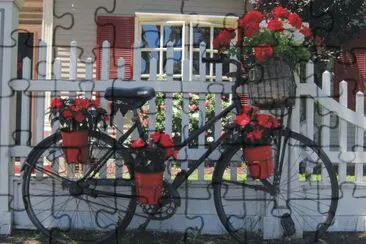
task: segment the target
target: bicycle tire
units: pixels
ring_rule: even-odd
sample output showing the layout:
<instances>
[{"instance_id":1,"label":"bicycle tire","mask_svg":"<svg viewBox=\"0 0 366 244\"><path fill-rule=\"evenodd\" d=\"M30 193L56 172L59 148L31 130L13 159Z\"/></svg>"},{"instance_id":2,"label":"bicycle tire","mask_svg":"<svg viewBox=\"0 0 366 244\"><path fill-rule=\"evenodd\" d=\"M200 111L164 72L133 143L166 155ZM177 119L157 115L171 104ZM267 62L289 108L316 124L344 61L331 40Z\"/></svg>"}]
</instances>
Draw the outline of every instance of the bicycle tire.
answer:
<instances>
[{"instance_id":1,"label":"bicycle tire","mask_svg":"<svg viewBox=\"0 0 366 244\"><path fill-rule=\"evenodd\" d=\"M74 241L78 243L95 243L106 242L110 243L118 241L134 215L136 207L135 189L132 181L133 177L132 160L122 147L111 137L98 131L89 131L89 164L83 164L84 169L90 167L93 160L101 158L108 152L112 153L108 163L120 163L122 173L111 179L102 176L107 173L108 167L102 167L97 174L87 181L94 190L112 191L116 193L127 191L133 197L124 199L116 196L100 195L96 197L82 193L78 194L72 193L71 189L77 177L75 165L64 163L62 155L63 151L60 146L61 136L60 131L41 141L30 153L25 162L22 188L24 207L31 221L51 242L68 243ZM57 175L50 175L51 168ZM80 175L86 171L79 170ZM48 167L45 162L52 163Z\"/></svg>"},{"instance_id":2,"label":"bicycle tire","mask_svg":"<svg viewBox=\"0 0 366 244\"><path fill-rule=\"evenodd\" d=\"M215 168L213 176L214 201L217 213L222 224L232 237L240 243L252 243L263 238L263 232L264 216L273 216L281 219L287 212L291 217L294 230L300 226L304 229L303 237L311 243L318 240L333 222L338 202L338 185L336 175L332 164L322 149L314 142L304 136L289 130L277 130L272 145L274 162L276 157L276 152L281 152L283 148L293 157L295 164L289 164L287 160L283 160L283 170L287 166L295 165L295 169L290 167L282 172L279 191L273 195L258 187L263 186L264 180L251 180L247 173L240 174L241 167L246 168L243 158L242 145L230 145L221 156ZM236 165L236 171L240 173L236 180L227 180L228 168L230 166ZM275 146L280 137L283 141L282 146ZM278 238L286 237L285 228L282 227L283 234ZM276 177L271 176L267 182L272 183ZM284 202L285 209L281 209L279 202ZM273 171L280 172L275 166L278 162L274 163ZM310 162L317 164L309 167ZM297 157L295 153L300 153L301 157ZM287 184L293 187L285 189ZM282 139L289 138L286 142Z\"/></svg>"}]
</instances>

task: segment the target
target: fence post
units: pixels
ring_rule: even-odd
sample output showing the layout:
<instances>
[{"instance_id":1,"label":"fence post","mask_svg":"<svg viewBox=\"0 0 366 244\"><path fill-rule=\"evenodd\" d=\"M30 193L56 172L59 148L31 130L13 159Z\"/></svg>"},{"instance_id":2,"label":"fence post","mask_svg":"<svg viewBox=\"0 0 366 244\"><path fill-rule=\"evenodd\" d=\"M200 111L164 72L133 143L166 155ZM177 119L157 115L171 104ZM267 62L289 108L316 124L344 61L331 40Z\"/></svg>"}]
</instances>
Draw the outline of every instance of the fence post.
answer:
<instances>
[{"instance_id":1,"label":"fence post","mask_svg":"<svg viewBox=\"0 0 366 244\"><path fill-rule=\"evenodd\" d=\"M11 231L11 225L12 221L11 216L11 210L9 207L9 203L11 199L10 192L10 171L11 161L9 156L9 148L14 144L14 140L12 136L15 130L15 117L16 101L8 84L8 82L16 77L16 72L17 46L13 39L14 37L17 41L17 33L13 31L18 27L18 13L19 9L23 4L23 0L0 0L0 116L0 188L0 234L8 235Z\"/></svg>"}]
</instances>

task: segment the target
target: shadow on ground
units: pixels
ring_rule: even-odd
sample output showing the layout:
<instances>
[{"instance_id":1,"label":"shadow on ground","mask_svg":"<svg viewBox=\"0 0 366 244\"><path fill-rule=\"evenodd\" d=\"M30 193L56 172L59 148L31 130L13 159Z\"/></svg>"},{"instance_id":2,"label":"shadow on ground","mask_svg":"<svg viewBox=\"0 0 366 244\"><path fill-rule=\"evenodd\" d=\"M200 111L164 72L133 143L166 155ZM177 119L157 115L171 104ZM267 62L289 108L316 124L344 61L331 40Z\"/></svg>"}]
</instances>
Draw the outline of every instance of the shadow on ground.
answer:
<instances>
[{"instance_id":1,"label":"shadow on ground","mask_svg":"<svg viewBox=\"0 0 366 244\"><path fill-rule=\"evenodd\" d=\"M132 243L135 244L182 244L186 243L191 244L231 244L236 242L227 235L204 235L192 233L188 234L173 232L154 232L148 231L146 232L127 232L121 243L126 244ZM366 232L331 232L324 235L318 243L323 244L362 244L366 243ZM48 239L42 238L38 231L20 230L14 230L11 236L0 236L0 244L16 243L29 244L38 244L49 243ZM297 244L314 243L312 242L296 239L281 239L283 240L260 241L254 241L247 244L282 244L286 243Z\"/></svg>"}]
</instances>

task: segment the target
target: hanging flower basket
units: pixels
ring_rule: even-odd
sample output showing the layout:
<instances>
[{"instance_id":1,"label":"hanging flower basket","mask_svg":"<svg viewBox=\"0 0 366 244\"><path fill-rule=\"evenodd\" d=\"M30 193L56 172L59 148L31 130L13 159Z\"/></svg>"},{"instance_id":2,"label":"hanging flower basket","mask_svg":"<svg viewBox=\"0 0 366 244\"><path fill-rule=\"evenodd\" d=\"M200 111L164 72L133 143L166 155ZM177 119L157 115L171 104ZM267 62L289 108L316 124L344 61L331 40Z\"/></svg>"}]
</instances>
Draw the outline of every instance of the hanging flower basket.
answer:
<instances>
[{"instance_id":1,"label":"hanging flower basket","mask_svg":"<svg viewBox=\"0 0 366 244\"><path fill-rule=\"evenodd\" d=\"M243 148L245 156L251 177L255 179L265 179L271 177L273 173L272 146L270 145L264 145L260 146L256 146L248 147Z\"/></svg>"},{"instance_id":2,"label":"hanging flower basket","mask_svg":"<svg viewBox=\"0 0 366 244\"><path fill-rule=\"evenodd\" d=\"M251 103L261 108L271 108L269 109L284 107L290 107L294 105L296 96L296 85L293 72L288 64L284 60L280 58L273 57L268 59L265 63L258 65L254 68L256 76L256 80L248 82L248 92Z\"/></svg>"},{"instance_id":3,"label":"hanging flower basket","mask_svg":"<svg viewBox=\"0 0 366 244\"><path fill-rule=\"evenodd\" d=\"M82 163L80 164L87 162L89 156L88 135L88 130L82 130L80 131L75 131L69 132L61 131L62 139L62 147L64 154L65 159L67 163L71 164L78 163Z\"/></svg>"},{"instance_id":4,"label":"hanging flower basket","mask_svg":"<svg viewBox=\"0 0 366 244\"><path fill-rule=\"evenodd\" d=\"M174 149L174 142L170 135L163 132L156 131L150 135L151 140L146 140L142 138L138 138L132 141L131 146L131 154L133 154L135 159L135 179L137 198L140 203L147 204L157 204L163 191L163 176L165 168L165 160L170 157L177 159L178 151Z\"/></svg>"}]
</instances>

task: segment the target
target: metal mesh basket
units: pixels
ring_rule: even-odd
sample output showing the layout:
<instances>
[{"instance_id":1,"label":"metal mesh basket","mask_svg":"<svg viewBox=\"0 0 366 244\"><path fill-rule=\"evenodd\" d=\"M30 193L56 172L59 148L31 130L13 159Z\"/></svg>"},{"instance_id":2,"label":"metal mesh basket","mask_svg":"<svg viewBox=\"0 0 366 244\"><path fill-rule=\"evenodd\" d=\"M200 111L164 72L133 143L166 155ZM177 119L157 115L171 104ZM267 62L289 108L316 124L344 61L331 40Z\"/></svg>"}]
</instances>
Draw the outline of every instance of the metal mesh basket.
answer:
<instances>
[{"instance_id":1,"label":"metal mesh basket","mask_svg":"<svg viewBox=\"0 0 366 244\"><path fill-rule=\"evenodd\" d=\"M295 101L296 89L296 85L293 72L289 66L282 59L274 58L270 58L265 64L256 67L254 71L255 73L256 79L248 82L248 93L251 103L261 108L269 108L290 107L294 105Z\"/></svg>"}]
</instances>

